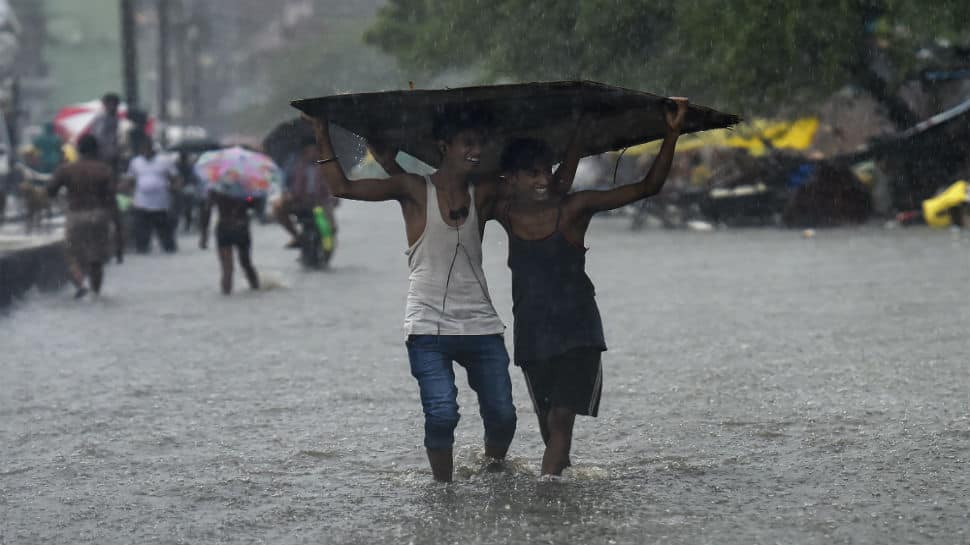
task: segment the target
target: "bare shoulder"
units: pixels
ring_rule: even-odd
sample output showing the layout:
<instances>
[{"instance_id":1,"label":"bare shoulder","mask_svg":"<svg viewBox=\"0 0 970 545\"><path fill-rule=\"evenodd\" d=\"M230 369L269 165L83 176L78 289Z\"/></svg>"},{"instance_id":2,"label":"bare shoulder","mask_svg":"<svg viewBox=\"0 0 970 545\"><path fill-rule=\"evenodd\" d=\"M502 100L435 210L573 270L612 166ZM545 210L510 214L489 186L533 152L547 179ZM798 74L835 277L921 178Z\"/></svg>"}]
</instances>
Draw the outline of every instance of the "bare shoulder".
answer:
<instances>
[{"instance_id":1,"label":"bare shoulder","mask_svg":"<svg viewBox=\"0 0 970 545\"><path fill-rule=\"evenodd\" d=\"M479 179L475 183L475 190L476 200L480 203L492 202L502 198L506 192L506 185L498 176Z\"/></svg>"},{"instance_id":2,"label":"bare shoulder","mask_svg":"<svg viewBox=\"0 0 970 545\"><path fill-rule=\"evenodd\" d=\"M595 192L588 190L583 190L569 193L563 197L562 201L564 209L573 209L580 210L584 207L585 203L591 196L590 194Z\"/></svg>"}]
</instances>

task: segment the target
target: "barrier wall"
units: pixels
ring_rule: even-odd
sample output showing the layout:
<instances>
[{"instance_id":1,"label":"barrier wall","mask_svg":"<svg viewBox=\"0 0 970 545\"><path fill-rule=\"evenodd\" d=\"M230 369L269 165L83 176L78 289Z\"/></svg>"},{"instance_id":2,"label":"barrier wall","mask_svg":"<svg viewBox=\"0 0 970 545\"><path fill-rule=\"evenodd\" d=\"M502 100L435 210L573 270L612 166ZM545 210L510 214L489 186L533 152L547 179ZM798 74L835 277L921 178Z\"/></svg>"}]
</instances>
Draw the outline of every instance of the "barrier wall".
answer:
<instances>
[{"instance_id":1,"label":"barrier wall","mask_svg":"<svg viewBox=\"0 0 970 545\"><path fill-rule=\"evenodd\" d=\"M55 241L19 249L0 252L0 309L6 308L15 299L33 287L43 290L54 290L63 285L68 279L68 274L64 254L64 241Z\"/></svg>"}]
</instances>

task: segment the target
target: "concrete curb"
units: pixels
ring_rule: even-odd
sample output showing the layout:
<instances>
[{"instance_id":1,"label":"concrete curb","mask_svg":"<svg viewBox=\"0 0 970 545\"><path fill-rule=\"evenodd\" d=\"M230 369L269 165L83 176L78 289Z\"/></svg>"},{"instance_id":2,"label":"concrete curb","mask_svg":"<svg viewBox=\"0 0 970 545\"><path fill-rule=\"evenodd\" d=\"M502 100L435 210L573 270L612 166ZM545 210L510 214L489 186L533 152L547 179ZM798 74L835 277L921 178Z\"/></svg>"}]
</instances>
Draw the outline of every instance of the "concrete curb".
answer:
<instances>
[{"instance_id":1,"label":"concrete curb","mask_svg":"<svg viewBox=\"0 0 970 545\"><path fill-rule=\"evenodd\" d=\"M65 244L63 240L58 240L0 253L0 309L4 309L25 292L35 286L41 290L56 290L68 280L68 273L64 253Z\"/></svg>"}]
</instances>

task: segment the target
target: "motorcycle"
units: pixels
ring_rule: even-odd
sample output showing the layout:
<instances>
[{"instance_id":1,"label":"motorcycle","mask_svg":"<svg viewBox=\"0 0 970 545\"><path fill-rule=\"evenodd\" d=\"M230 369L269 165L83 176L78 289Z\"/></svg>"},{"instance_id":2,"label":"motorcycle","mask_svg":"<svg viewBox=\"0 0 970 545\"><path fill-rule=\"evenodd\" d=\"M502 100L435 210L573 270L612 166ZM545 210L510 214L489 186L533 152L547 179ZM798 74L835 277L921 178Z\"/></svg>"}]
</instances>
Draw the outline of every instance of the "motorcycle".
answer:
<instances>
[{"instance_id":1,"label":"motorcycle","mask_svg":"<svg viewBox=\"0 0 970 545\"><path fill-rule=\"evenodd\" d=\"M301 263L307 268L319 270L327 269L335 249L336 241L332 219L322 205L309 210L304 210L296 213L300 228L299 245Z\"/></svg>"}]
</instances>

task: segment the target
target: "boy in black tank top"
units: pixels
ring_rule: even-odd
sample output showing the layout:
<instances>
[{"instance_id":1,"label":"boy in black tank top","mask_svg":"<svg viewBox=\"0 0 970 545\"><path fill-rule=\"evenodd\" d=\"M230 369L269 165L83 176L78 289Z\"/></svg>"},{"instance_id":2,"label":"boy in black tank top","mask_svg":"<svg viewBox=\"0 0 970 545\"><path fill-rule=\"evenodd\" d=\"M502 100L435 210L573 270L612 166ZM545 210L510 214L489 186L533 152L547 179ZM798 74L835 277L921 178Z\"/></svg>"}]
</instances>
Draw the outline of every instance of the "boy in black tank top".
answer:
<instances>
[{"instance_id":1,"label":"boy in black tank top","mask_svg":"<svg viewBox=\"0 0 970 545\"><path fill-rule=\"evenodd\" d=\"M605 191L583 191L567 194L568 188L557 185L558 176L552 173L552 153L547 144L536 139L517 139L508 144L502 154L502 169L509 184L508 191L496 207L497 217L508 233L510 239L508 264L512 272L515 362L522 367L539 421L540 428L546 447L542 463L542 475L559 475L569 465L573 426L576 414L597 416L602 380L600 355L606 348L592 283L586 275L584 237L592 217L597 212L618 208L658 193L666 180L688 104L685 98L673 98L677 110L665 114L668 129L660 151L649 171L640 182ZM581 136L574 137L573 147Z\"/></svg>"}]
</instances>

